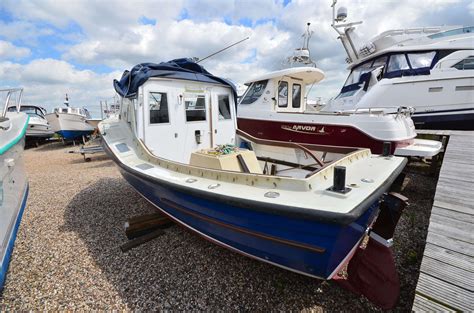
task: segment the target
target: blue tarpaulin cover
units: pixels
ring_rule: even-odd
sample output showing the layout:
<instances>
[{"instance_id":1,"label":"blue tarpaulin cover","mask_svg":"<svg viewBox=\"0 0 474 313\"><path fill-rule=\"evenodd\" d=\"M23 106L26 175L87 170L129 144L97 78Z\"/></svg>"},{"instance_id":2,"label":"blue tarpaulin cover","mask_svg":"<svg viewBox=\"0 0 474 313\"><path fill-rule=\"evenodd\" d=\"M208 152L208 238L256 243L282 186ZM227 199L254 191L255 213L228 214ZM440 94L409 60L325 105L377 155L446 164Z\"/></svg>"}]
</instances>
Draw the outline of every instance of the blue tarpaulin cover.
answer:
<instances>
[{"instance_id":1,"label":"blue tarpaulin cover","mask_svg":"<svg viewBox=\"0 0 474 313\"><path fill-rule=\"evenodd\" d=\"M180 59L176 59L166 62L162 62L158 64L154 63L142 63L135 66L130 71L126 70L119 81L114 80L114 87L117 93L123 97L128 98L135 98L137 95L138 88L146 82L150 77L164 77L168 78L195 81L209 83L220 84L231 87L234 95L235 102L237 100L236 89L233 83L225 79L215 76L210 73L200 65L188 58L182 58Z\"/></svg>"}]
</instances>

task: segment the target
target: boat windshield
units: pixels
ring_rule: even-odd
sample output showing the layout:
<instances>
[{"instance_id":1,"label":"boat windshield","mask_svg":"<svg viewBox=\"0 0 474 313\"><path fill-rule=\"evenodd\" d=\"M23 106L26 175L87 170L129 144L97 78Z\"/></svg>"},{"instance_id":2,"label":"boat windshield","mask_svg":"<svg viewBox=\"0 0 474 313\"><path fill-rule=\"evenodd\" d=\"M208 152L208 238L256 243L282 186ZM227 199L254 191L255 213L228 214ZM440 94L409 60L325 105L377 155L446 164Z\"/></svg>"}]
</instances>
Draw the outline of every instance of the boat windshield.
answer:
<instances>
[{"instance_id":1,"label":"boat windshield","mask_svg":"<svg viewBox=\"0 0 474 313\"><path fill-rule=\"evenodd\" d=\"M436 60L436 51L418 51L412 52L393 53L384 55L359 65L353 68L344 85L340 94L335 98L341 98L351 96L362 87L363 83L370 79L369 74L370 72L379 67L383 67L383 78L392 78L404 76L425 75L430 73L430 70Z\"/></svg>"},{"instance_id":2,"label":"boat windshield","mask_svg":"<svg viewBox=\"0 0 474 313\"><path fill-rule=\"evenodd\" d=\"M38 117L44 118L44 115L43 110L37 107L27 106L22 106L20 109L20 111L29 115L29 116L33 117L37 116ZM16 107L9 107L8 110L10 112L16 112Z\"/></svg>"},{"instance_id":3,"label":"boat windshield","mask_svg":"<svg viewBox=\"0 0 474 313\"><path fill-rule=\"evenodd\" d=\"M466 27L450 30L438 33L431 35L428 36L428 38L433 39L452 36L469 33L474 33L474 26L469 26L471 27Z\"/></svg>"},{"instance_id":4,"label":"boat windshield","mask_svg":"<svg viewBox=\"0 0 474 313\"><path fill-rule=\"evenodd\" d=\"M386 62L387 58L387 56L383 56L381 57L380 57L360 65L354 68L351 72L344 85L345 86L347 86L361 82L360 81L360 77L364 74L370 72L374 69L381 66L384 66Z\"/></svg>"},{"instance_id":5,"label":"boat windshield","mask_svg":"<svg viewBox=\"0 0 474 313\"><path fill-rule=\"evenodd\" d=\"M258 100L259 98L263 93L266 87L268 80L263 80L261 81L253 82L251 86L248 89L244 97L240 103L241 104L251 104Z\"/></svg>"}]
</instances>

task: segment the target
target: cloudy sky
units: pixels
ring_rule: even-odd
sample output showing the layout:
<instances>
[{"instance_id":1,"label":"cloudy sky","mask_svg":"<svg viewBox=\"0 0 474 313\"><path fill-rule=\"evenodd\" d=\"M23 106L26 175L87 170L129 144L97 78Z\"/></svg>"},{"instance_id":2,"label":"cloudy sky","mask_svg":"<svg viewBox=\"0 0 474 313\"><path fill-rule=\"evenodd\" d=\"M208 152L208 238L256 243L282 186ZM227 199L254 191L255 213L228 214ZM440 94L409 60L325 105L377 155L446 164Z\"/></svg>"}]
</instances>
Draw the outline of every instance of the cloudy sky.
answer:
<instances>
[{"instance_id":1,"label":"cloudy sky","mask_svg":"<svg viewBox=\"0 0 474 313\"><path fill-rule=\"evenodd\" d=\"M25 88L24 103L38 104L50 109L62 103L66 93L70 94L70 103L75 106L86 106L99 116L99 100L111 100L114 94L112 84L113 78L120 78L122 72L138 63L147 62L159 62L182 57L204 57L232 43L249 36L249 40L202 63L212 74L231 79L236 82L242 82L256 75L281 68L283 61L293 49L301 46L301 35L304 31L306 22L311 22L311 28L314 32L310 45L311 53L319 68L325 71L326 79L316 89L317 94L326 99L336 95L343 83L347 74L344 62L345 53L335 31L331 27L331 0L292 1L288 0L184 0L161 1L146 0L31 0L0 0L0 88L21 86ZM459 0L399 0L395 1L373 0L340 0L337 6L346 6L349 11L349 21L364 20L363 24L358 28L359 36L368 39L387 29L426 26L449 25L474 25L474 2Z\"/></svg>"}]
</instances>

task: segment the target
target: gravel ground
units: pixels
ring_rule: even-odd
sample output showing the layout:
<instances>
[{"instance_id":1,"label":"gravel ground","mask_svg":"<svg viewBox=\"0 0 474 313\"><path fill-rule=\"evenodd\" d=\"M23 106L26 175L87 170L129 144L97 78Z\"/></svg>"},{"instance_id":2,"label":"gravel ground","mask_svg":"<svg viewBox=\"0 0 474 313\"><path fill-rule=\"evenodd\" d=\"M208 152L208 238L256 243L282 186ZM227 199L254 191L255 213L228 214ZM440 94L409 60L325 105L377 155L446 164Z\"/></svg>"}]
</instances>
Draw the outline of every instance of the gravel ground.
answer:
<instances>
[{"instance_id":1,"label":"gravel ground","mask_svg":"<svg viewBox=\"0 0 474 313\"><path fill-rule=\"evenodd\" d=\"M123 224L129 217L153 212L154 208L139 196L121 177L113 162L104 156L92 155L92 162L85 163L80 155L65 154L70 148L57 142L25 151L25 159L30 180L30 194L15 246L4 291L0 296L0 311L21 310L69 310L73 309L118 310L221 310L348 311L378 311L370 302L343 289L333 282L322 282L246 258L210 243L176 226L167 229L166 234L124 254L118 247L127 240L123 231ZM409 174L406 189L403 194L410 198L410 204L397 227L394 248L401 284L401 298L394 311L411 311L436 182L435 178L418 174Z\"/></svg>"}]
</instances>

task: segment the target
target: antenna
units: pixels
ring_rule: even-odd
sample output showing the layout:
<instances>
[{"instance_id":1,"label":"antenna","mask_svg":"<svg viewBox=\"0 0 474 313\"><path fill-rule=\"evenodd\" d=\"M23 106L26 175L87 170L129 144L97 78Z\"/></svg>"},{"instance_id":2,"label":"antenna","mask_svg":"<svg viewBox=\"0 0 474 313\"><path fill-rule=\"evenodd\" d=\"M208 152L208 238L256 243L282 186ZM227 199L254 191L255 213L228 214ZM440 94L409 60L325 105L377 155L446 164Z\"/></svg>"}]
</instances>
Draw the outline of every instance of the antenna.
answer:
<instances>
[{"instance_id":1,"label":"antenna","mask_svg":"<svg viewBox=\"0 0 474 313\"><path fill-rule=\"evenodd\" d=\"M65 100L64 103L68 108L69 106L68 95L66 94Z\"/></svg>"},{"instance_id":2,"label":"antenna","mask_svg":"<svg viewBox=\"0 0 474 313\"><path fill-rule=\"evenodd\" d=\"M211 57L228 49L240 43L249 39L251 37L247 37L243 39L228 46L203 58L196 61L196 63L199 63L206 59L210 58Z\"/></svg>"},{"instance_id":3,"label":"antenna","mask_svg":"<svg viewBox=\"0 0 474 313\"><path fill-rule=\"evenodd\" d=\"M306 32L302 35L303 39L303 49L308 49L309 51L309 42L311 37L314 32L312 31L310 31L310 27L311 23L309 22L307 22L307 28Z\"/></svg>"}]
</instances>

